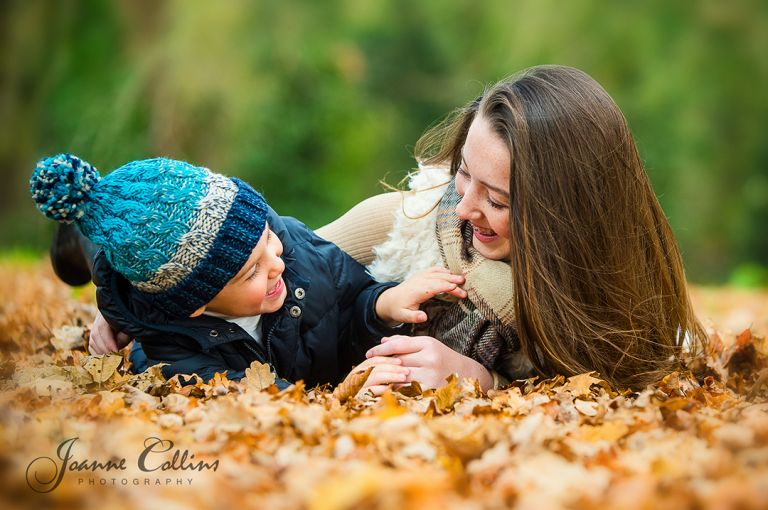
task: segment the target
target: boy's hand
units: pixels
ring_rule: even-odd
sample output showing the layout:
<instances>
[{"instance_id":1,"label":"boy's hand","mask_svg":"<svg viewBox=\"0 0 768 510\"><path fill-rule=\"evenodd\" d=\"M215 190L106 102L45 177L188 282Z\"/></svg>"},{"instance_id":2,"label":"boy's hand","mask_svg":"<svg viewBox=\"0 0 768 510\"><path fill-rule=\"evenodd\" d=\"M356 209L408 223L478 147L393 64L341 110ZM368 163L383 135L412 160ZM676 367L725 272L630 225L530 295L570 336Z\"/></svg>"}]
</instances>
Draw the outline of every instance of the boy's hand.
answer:
<instances>
[{"instance_id":1,"label":"boy's hand","mask_svg":"<svg viewBox=\"0 0 768 510\"><path fill-rule=\"evenodd\" d=\"M98 311L90 331L90 336L88 346L89 352L93 355L101 355L116 352L126 346L132 340L129 336L121 332L116 333L110 326L99 311Z\"/></svg>"},{"instance_id":2,"label":"boy's hand","mask_svg":"<svg viewBox=\"0 0 768 510\"><path fill-rule=\"evenodd\" d=\"M428 319L427 314L419 309L420 305L438 294L447 293L461 299L467 298L467 292L457 286L464 283L464 276L452 274L447 268L434 267L409 279L395 287L389 288L380 295L376 305L376 312L380 319L391 324L404 323L422 323Z\"/></svg>"}]
</instances>

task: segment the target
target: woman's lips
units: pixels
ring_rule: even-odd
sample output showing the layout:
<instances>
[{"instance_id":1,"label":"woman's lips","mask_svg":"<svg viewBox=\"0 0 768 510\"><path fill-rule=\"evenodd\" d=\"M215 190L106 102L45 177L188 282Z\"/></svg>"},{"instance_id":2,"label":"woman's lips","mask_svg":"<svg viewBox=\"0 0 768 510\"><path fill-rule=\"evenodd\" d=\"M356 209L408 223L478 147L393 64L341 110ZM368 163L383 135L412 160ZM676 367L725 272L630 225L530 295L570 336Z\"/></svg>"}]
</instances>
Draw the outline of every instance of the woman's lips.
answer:
<instances>
[{"instance_id":1,"label":"woman's lips","mask_svg":"<svg viewBox=\"0 0 768 510\"><path fill-rule=\"evenodd\" d=\"M266 296L268 299L272 299L280 295L281 292L284 286L283 280L284 279L280 278L273 288L267 292Z\"/></svg>"},{"instance_id":2,"label":"woman's lips","mask_svg":"<svg viewBox=\"0 0 768 510\"><path fill-rule=\"evenodd\" d=\"M488 229L484 229L477 226L473 224L472 226L474 235L477 240L483 243L490 243L498 239L498 235L495 231Z\"/></svg>"}]
</instances>

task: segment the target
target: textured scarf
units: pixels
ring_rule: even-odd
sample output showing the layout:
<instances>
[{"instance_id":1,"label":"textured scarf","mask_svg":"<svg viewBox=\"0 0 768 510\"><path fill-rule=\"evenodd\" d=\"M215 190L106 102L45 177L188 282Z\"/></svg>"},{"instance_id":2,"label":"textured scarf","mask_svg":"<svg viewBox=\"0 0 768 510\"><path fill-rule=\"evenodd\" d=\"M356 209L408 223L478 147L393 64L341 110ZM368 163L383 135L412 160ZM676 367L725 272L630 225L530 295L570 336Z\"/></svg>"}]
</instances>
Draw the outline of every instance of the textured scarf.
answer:
<instances>
[{"instance_id":1,"label":"textured scarf","mask_svg":"<svg viewBox=\"0 0 768 510\"><path fill-rule=\"evenodd\" d=\"M508 262L486 259L472 247L472 225L460 219L455 211L460 199L452 180L437 209L436 234L444 265L455 274L465 274L466 281L463 287L468 293L468 299L457 300L451 296L431 300L422 307L430 317L425 329L417 327L415 333L429 335L439 339L454 350L479 362L487 368L496 371L509 380L528 376L532 369L530 362L521 350L518 338L513 328L515 316L513 302L512 272Z\"/></svg>"}]
</instances>

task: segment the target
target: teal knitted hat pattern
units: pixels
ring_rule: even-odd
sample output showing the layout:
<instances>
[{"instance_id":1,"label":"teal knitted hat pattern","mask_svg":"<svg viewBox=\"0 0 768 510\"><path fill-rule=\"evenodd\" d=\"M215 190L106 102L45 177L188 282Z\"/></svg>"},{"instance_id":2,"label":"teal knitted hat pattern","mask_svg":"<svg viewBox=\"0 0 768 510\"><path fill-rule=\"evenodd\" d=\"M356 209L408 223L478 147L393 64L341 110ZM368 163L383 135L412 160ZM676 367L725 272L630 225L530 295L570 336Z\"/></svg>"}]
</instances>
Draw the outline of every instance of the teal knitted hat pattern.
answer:
<instances>
[{"instance_id":1,"label":"teal knitted hat pattern","mask_svg":"<svg viewBox=\"0 0 768 510\"><path fill-rule=\"evenodd\" d=\"M182 161L163 158L133 161L102 177L92 165L69 153L39 160L30 179L30 191L38 209L52 220L76 224L83 234L101 247L110 265L155 305L173 317L185 317L209 302L243 267L265 229L268 207L262 196L246 183Z\"/></svg>"}]
</instances>

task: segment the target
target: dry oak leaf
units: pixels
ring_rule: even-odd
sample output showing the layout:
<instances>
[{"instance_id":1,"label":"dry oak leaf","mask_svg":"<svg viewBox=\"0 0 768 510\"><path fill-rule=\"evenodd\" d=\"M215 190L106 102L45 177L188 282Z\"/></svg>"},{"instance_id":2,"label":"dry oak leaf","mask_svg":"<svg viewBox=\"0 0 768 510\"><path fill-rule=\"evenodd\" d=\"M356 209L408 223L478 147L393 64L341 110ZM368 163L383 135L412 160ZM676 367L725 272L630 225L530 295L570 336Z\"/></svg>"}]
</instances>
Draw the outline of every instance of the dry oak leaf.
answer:
<instances>
[{"instance_id":1,"label":"dry oak leaf","mask_svg":"<svg viewBox=\"0 0 768 510\"><path fill-rule=\"evenodd\" d=\"M50 341L54 348L58 350L63 351L85 346L85 336L86 328L79 326L66 325L52 330L53 336Z\"/></svg>"},{"instance_id":2,"label":"dry oak leaf","mask_svg":"<svg viewBox=\"0 0 768 510\"><path fill-rule=\"evenodd\" d=\"M245 381L248 388L255 391L259 391L268 388L274 384L276 379L276 376L269 365L258 361L253 361L250 366L250 367L245 370Z\"/></svg>"},{"instance_id":3,"label":"dry oak leaf","mask_svg":"<svg viewBox=\"0 0 768 510\"><path fill-rule=\"evenodd\" d=\"M344 380L333 390L333 397L343 403L356 396L359 391L361 390L373 369L372 366L365 370L355 371L350 372Z\"/></svg>"},{"instance_id":4,"label":"dry oak leaf","mask_svg":"<svg viewBox=\"0 0 768 510\"><path fill-rule=\"evenodd\" d=\"M150 367L142 373L132 376L126 382L123 387L130 386L153 396L162 396L167 395L170 391L170 386L166 380L162 372L162 367L169 365L166 363L159 363Z\"/></svg>"},{"instance_id":5,"label":"dry oak leaf","mask_svg":"<svg viewBox=\"0 0 768 510\"><path fill-rule=\"evenodd\" d=\"M599 404L596 402L587 401L579 399L575 399L573 403L577 411L586 416L593 417L598 415L599 411Z\"/></svg>"},{"instance_id":6,"label":"dry oak leaf","mask_svg":"<svg viewBox=\"0 0 768 510\"><path fill-rule=\"evenodd\" d=\"M601 379L594 377L598 373L594 372L588 372L577 375L568 378L565 387L565 389L570 391L574 397L589 396L591 392L590 390L593 385L602 383Z\"/></svg>"},{"instance_id":7,"label":"dry oak leaf","mask_svg":"<svg viewBox=\"0 0 768 510\"><path fill-rule=\"evenodd\" d=\"M90 356L83 359L83 367L91 376L94 382L101 383L109 381L116 373L119 377L121 375L117 370L124 360L122 354L106 354L108 355Z\"/></svg>"},{"instance_id":8,"label":"dry oak leaf","mask_svg":"<svg viewBox=\"0 0 768 510\"><path fill-rule=\"evenodd\" d=\"M379 398L379 407L374 414L377 419L384 420L388 420L402 415L408 411L408 409L400 404L397 398L389 388Z\"/></svg>"},{"instance_id":9,"label":"dry oak leaf","mask_svg":"<svg viewBox=\"0 0 768 510\"><path fill-rule=\"evenodd\" d=\"M437 409L440 413L445 413L451 411L460 397L462 392L455 374L451 374L447 379L447 384L435 391L435 402Z\"/></svg>"},{"instance_id":10,"label":"dry oak leaf","mask_svg":"<svg viewBox=\"0 0 768 510\"><path fill-rule=\"evenodd\" d=\"M579 427L578 439L589 442L596 442L601 441L614 442L623 437L630 432L629 426L624 422L620 420L615 420L611 421L607 421L599 425L590 425L586 424Z\"/></svg>"}]
</instances>

